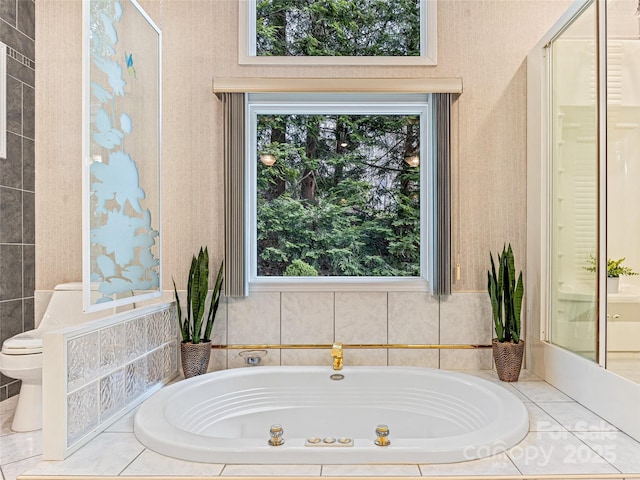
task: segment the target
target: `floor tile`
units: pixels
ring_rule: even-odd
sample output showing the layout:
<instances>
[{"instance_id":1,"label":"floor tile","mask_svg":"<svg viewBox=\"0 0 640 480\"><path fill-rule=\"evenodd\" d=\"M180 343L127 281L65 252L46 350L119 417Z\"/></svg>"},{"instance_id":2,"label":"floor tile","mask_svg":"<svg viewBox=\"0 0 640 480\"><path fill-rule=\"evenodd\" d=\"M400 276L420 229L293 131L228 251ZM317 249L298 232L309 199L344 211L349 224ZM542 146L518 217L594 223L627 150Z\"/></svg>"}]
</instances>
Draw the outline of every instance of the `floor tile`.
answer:
<instances>
[{"instance_id":1,"label":"floor tile","mask_svg":"<svg viewBox=\"0 0 640 480\"><path fill-rule=\"evenodd\" d=\"M421 474L418 465L322 465L322 476L392 476L396 477L405 476L420 476Z\"/></svg>"},{"instance_id":2,"label":"floor tile","mask_svg":"<svg viewBox=\"0 0 640 480\"><path fill-rule=\"evenodd\" d=\"M529 415L530 431L565 431L566 429L547 413L536 404L528 402L524 402L525 405L528 411Z\"/></svg>"},{"instance_id":3,"label":"floor tile","mask_svg":"<svg viewBox=\"0 0 640 480\"><path fill-rule=\"evenodd\" d=\"M523 369L520 374L519 377L519 382L530 381L544 381L539 377L528 370Z\"/></svg>"},{"instance_id":4,"label":"floor tile","mask_svg":"<svg viewBox=\"0 0 640 480\"><path fill-rule=\"evenodd\" d=\"M0 441L2 445L0 449L0 465L4 465L10 463L30 457L42 454L42 430L32 432L16 433L9 435L3 436Z\"/></svg>"},{"instance_id":5,"label":"floor tile","mask_svg":"<svg viewBox=\"0 0 640 480\"><path fill-rule=\"evenodd\" d=\"M522 401L525 402L531 402L531 401L528 397L523 394L510 383L497 380L491 382L509 391Z\"/></svg>"},{"instance_id":6,"label":"floor tile","mask_svg":"<svg viewBox=\"0 0 640 480\"><path fill-rule=\"evenodd\" d=\"M530 432L521 443L508 450L507 454L521 472L526 475L565 474L597 474L620 473L616 469L571 433L572 432Z\"/></svg>"},{"instance_id":7,"label":"floor tile","mask_svg":"<svg viewBox=\"0 0 640 480\"><path fill-rule=\"evenodd\" d=\"M117 475L135 459L144 449L132 433L102 433L63 461L44 461L24 473L31 475L57 475L64 476L87 475Z\"/></svg>"},{"instance_id":8,"label":"floor tile","mask_svg":"<svg viewBox=\"0 0 640 480\"><path fill-rule=\"evenodd\" d=\"M532 401L537 403L542 402L567 402L573 400L546 382L536 381L526 381L524 382L515 382L511 385L527 397Z\"/></svg>"},{"instance_id":9,"label":"floor tile","mask_svg":"<svg viewBox=\"0 0 640 480\"><path fill-rule=\"evenodd\" d=\"M570 431L574 432L579 431L617 431L618 429L583 406L575 402L539 402L537 405Z\"/></svg>"},{"instance_id":10,"label":"floor tile","mask_svg":"<svg viewBox=\"0 0 640 480\"><path fill-rule=\"evenodd\" d=\"M188 476L215 476L219 475L225 465L219 464L215 464L191 462L168 457L146 449L122 472L122 475L139 476L167 476L171 475Z\"/></svg>"},{"instance_id":11,"label":"floor tile","mask_svg":"<svg viewBox=\"0 0 640 480\"><path fill-rule=\"evenodd\" d=\"M20 475L24 473L25 471L39 463L42 459L41 455L38 455L1 466L0 468L4 476L4 480L14 480Z\"/></svg>"},{"instance_id":12,"label":"floor tile","mask_svg":"<svg viewBox=\"0 0 640 480\"><path fill-rule=\"evenodd\" d=\"M321 469L321 465L238 465L226 465L221 474L223 476L273 476L277 477L298 476L316 476L320 475Z\"/></svg>"},{"instance_id":13,"label":"floor tile","mask_svg":"<svg viewBox=\"0 0 640 480\"><path fill-rule=\"evenodd\" d=\"M465 462L449 464L431 464L419 465L423 476L461 476L484 475L520 475L519 471L505 453L494 456Z\"/></svg>"},{"instance_id":14,"label":"floor tile","mask_svg":"<svg viewBox=\"0 0 640 480\"><path fill-rule=\"evenodd\" d=\"M138 409L135 409L130 412L126 414L118 420L105 430L105 432L118 432L125 433L123 432L133 433L134 429L134 422L133 424L135 413Z\"/></svg>"},{"instance_id":15,"label":"floor tile","mask_svg":"<svg viewBox=\"0 0 640 480\"><path fill-rule=\"evenodd\" d=\"M640 473L640 443L622 432L579 432L574 434L623 473Z\"/></svg>"}]
</instances>

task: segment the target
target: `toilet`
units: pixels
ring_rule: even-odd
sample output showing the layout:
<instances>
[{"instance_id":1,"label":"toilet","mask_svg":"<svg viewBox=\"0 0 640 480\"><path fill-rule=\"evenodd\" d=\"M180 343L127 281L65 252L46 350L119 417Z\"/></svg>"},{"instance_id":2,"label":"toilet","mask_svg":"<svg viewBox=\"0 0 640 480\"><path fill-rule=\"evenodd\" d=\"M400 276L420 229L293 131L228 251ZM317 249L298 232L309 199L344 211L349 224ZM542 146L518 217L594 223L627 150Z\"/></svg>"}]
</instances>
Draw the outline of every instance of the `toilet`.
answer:
<instances>
[{"instance_id":1,"label":"toilet","mask_svg":"<svg viewBox=\"0 0 640 480\"><path fill-rule=\"evenodd\" d=\"M11 428L17 432L23 432L37 430L42 428L42 378L43 356L43 334L46 332L104 317L113 314L113 309L90 313L83 313L82 298L82 282L57 284L50 300L41 322L36 329L18 334L4 341L0 354L0 372L9 377L22 380L20 392ZM92 296L94 289L97 298L97 284L92 284Z\"/></svg>"}]
</instances>

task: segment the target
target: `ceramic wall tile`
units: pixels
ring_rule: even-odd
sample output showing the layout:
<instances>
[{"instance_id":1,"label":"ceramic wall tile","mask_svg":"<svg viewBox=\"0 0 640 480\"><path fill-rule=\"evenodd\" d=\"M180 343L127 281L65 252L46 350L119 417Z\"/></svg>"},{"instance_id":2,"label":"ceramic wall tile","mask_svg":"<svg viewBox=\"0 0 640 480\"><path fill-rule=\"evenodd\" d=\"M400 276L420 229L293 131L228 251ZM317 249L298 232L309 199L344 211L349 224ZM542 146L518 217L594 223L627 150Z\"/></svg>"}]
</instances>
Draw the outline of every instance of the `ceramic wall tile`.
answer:
<instances>
[{"instance_id":1,"label":"ceramic wall tile","mask_svg":"<svg viewBox=\"0 0 640 480\"><path fill-rule=\"evenodd\" d=\"M281 297L282 306L281 325L282 344L303 344L332 343L334 336L334 292L282 292Z\"/></svg>"},{"instance_id":2,"label":"ceramic wall tile","mask_svg":"<svg viewBox=\"0 0 640 480\"><path fill-rule=\"evenodd\" d=\"M233 344L280 344L280 293L275 292L254 292L245 298L230 298L228 305L228 343Z\"/></svg>"},{"instance_id":3,"label":"ceramic wall tile","mask_svg":"<svg viewBox=\"0 0 640 480\"><path fill-rule=\"evenodd\" d=\"M228 368L227 355L227 350L219 350L213 349L212 351L208 368L208 372L222 370Z\"/></svg>"},{"instance_id":4,"label":"ceramic wall tile","mask_svg":"<svg viewBox=\"0 0 640 480\"><path fill-rule=\"evenodd\" d=\"M366 344L387 343L387 292L335 292L335 341L346 343L361 343Z\"/></svg>"},{"instance_id":5,"label":"ceramic wall tile","mask_svg":"<svg viewBox=\"0 0 640 480\"><path fill-rule=\"evenodd\" d=\"M453 350L440 350L440 368L454 370L465 370L490 369L493 361L491 349L472 350L462 349L457 349Z\"/></svg>"},{"instance_id":6,"label":"ceramic wall tile","mask_svg":"<svg viewBox=\"0 0 640 480\"><path fill-rule=\"evenodd\" d=\"M343 353L344 357L343 360L343 364L345 367L352 366L384 366L388 365L387 349L345 349Z\"/></svg>"},{"instance_id":7,"label":"ceramic wall tile","mask_svg":"<svg viewBox=\"0 0 640 480\"><path fill-rule=\"evenodd\" d=\"M388 354L388 359L389 365L396 366L411 366L435 368L439 367L439 350L429 350L389 349Z\"/></svg>"},{"instance_id":8,"label":"ceramic wall tile","mask_svg":"<svg viewBox=\"0 0 640 480\"><path fill-rule=\"evenodd\" d=\"M221 298L221 300L216 315L212 331L211 339L213 344L218 345L224 345L228 343L227 341L228 319L227 302L225 298Z\"/></svg>"},{"instance_id":9,"label":"ceramic wall tile","mask_svg":"<svg viewBox=\"0 0 640 480\"><path fill-rule=\"evenodd\" d=\"M332 358L329 349L283 349L281 352L281 364L286 365L317 366L332 366Z\"/></svg>"},{"instance_id":10,"label":"ceramic wall tile","mask_svg":"<svg viewBox=\"0 0 640 480\"><path fill-rule=\"evenodd\" d=\"M248 365L245 358L240 355L241 350L230 350L227 351L227 356L228 368L248 367L253 368ZM261 366L276 366L281 364L280 360L281 352L279 349L268 349L266 355L262 357L258 366L254 368L258 368Z\"/></svg>"},{"instance_id":11,"label":"ceramic wall tile","mask_svg":"<svg viewBox=\"0 0 640 480\"><path fill-rule=\"evenodd\" d=\"M388 339L389 343L416 344L439 344L439 301L428 293L422 292L388 292L388 307L389 327Z\"/></svg>"},{"instance_id":12,"label":"ceramic wall tile","mask_svg":"<svg viewBox=\"0 0 640 480\"><path fill-rule=\"evenodd\" d=\"M447 297L443 297L440 303L440 343L445 344L478 344L489 345L493 336L493 327L490 301L486 293L457 293Z\"/></svg>"}]
</instances>

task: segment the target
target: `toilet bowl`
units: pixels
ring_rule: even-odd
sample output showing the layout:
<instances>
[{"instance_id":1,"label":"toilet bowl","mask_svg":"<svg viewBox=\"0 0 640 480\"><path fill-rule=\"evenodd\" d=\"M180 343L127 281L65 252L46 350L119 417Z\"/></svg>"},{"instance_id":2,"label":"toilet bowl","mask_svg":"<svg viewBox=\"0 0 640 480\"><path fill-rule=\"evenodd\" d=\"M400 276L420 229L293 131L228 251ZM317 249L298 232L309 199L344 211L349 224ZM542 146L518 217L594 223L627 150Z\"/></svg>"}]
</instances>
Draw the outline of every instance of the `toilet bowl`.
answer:
<instances>
[{"instance_id":1,"label":"toilet bowl","mask_svg":"<svg viewBox=\"0 0 640 480\"><path fill-rule=\"evenodd\" d=\"M56 286L41 322L36 329L21 333L5 340L0 351L0 372L9 377L22 380L20 392L11 428L17 432L23 432L37 430L42 427L42 378L43 356L43 334L50 331L104 317L113 314L113 309L90 313L82 313L82 284L78 282L62 284Z\"/></svg>"}]
</instances>

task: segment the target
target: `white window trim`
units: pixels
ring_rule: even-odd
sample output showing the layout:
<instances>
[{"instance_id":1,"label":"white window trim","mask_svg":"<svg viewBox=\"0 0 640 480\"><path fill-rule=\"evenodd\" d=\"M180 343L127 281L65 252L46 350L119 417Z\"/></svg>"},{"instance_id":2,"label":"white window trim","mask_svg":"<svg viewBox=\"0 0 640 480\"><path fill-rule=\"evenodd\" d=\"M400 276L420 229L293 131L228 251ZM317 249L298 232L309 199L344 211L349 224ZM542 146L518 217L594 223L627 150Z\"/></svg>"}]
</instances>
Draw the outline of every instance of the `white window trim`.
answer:
<instances>
[{"instance_id":1,"label":"white window trim","mask_svg":"<svg viewBox=\"0 0 640 480\"><path fill-rule=\"evenodd\" d=\"M437 0L422 0L420 13L421 21L421 56L405 57L381 56L377 57L369 56L338 56L334 57L324 56L302 57L274 56L256 56L256 0L239 0L239 64L244 65L381 65L405 66L420 65L433 66L437 65Z\"/></svg>"},{"instance_id":2,"label":"white window trim","mask_svg":"<svg viewBox=\"0 0 640 480\"><path fill-rule=\"evenodd\" d=\"M433 171L431 96L426 94L250 94L247 97L245 118L246 144L246 157L245 202L247 213L245 220L245 258L249 259L246 274L250 291L332 291L338 289L356 291L429 291L433 244L432 232L434 219L433 208L434 188L435 184L430 176ZM384 114L419 115L422 135L420 145L421 168L420 173L420 276L414 277L257 277L257 166L258 158L256 150L257 140L257 115L262 114L288 114L292 113L325 114Z\"/></svg>"}]
</instances>

